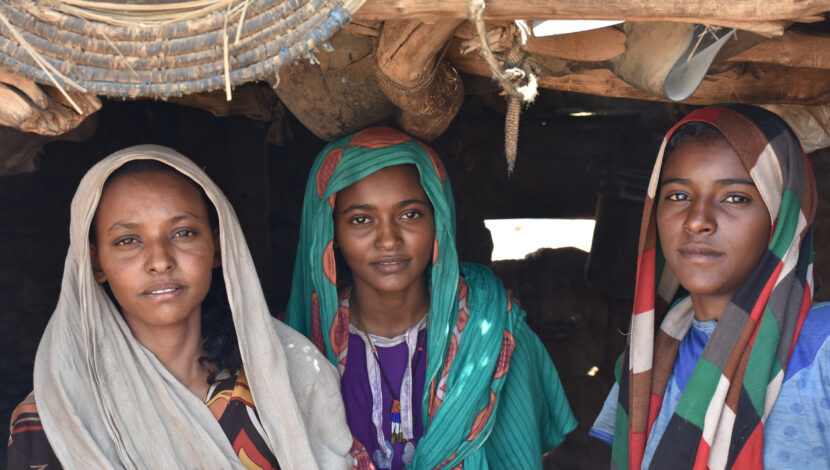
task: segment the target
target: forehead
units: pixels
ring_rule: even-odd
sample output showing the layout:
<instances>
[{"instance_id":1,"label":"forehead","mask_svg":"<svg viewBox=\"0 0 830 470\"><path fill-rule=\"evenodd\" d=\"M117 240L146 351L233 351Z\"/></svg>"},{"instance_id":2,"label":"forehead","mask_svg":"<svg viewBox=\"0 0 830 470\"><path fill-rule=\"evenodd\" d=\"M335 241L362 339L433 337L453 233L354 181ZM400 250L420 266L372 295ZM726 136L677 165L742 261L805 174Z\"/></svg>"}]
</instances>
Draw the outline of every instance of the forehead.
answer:
<instances>
[{"instance_id":1,"label":"forehead","mask_svg":"<svg viewBox=\"0 0 830 470\"><path fill-rule=\"evenodd\" d=\"M207 212L206 204L197 188L185 176L173 171L142 171L117 176L106 183L96 212L96 219L107 217L127 217L133 215L152 213L171 212L186 210L200 215Z\"/></svg>"},{"instance_id":2,"label":"forehead","mask_svg":"<svg viewBox=\"0 0 830 470\"><path fill-rule=\"evenodd\" d=\"M389 166L381 169L350 185L337 193L337 203L341 204L346 200L357 198L364 199L391 199L426 198L425 192L420 183L420 174L413 164Z\"/></svg>"},{"instance_id":3,"label":"forehead","mask_svg":"<svg viewBox=\"0 0 830 470\"><path fill-rule=\"evenodd\" d=\"M750 179L750 175L740 158L724 136L720 136L708 137L694 137L686 139L666 157L663 166L663 180L667 177L684 178L692 178L696 176L707 176L726 178L734 178L739 177Z\"/></svg>"}]
</instances>

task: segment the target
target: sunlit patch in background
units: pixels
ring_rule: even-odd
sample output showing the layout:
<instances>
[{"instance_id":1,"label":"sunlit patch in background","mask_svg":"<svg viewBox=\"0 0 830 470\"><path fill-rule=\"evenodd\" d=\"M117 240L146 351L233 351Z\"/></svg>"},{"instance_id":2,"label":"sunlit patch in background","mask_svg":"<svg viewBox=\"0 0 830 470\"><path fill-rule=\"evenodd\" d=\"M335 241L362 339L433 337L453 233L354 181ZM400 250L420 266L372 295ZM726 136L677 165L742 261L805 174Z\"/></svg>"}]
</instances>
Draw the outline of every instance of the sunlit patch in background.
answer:
<instances>
[{"instance_id":1,"label":"sunlit patch in background","mask_svg":"<svg viewBox=\"0 0 830 470\"><path fill-rule=\"evenodd\" d=\"M492 256L493 261L512 259L523 259L526 255L534 252L541 248L553 248L574 247L587 252L590 251L595 223L594 219L489 219L484 221L486 227L490 231L494 246Z\"/></svg>"}]
</instances>

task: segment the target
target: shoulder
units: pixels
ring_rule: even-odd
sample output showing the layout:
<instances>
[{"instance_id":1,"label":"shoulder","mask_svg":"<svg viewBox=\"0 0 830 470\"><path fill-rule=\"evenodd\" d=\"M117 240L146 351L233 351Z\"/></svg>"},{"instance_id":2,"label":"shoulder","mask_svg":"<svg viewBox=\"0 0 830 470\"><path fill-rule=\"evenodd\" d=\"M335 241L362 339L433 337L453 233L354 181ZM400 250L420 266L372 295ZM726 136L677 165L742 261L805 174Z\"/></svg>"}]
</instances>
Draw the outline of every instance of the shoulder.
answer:
<instances>
[{"instance_id":1,"label":"shoulder","mask_svg":"<svg viewBox=\"0 0 830 470\"><path fill-rule=\"evenodd\" d=\"M11 415L7 453L8 470L38 468L52 470L61 468L45 434L37 409L34 394L30 393L14 410Z\"/></svg>"},{"instance_id":2,"label":"shoulder","mask_svg":"<svg viewBox=\"0 0 830 470\"><path fill-rule=\"evenodd\" d=\"M476 283L480 282L491 283L497 283L501 286L501 281L497 278L490 268L480 264L475 263L461 262L459 265L459 270L461 275L465 282L470 283Z\"/></svg>"},{"instance_id":3,"label":"shoulder","mask_svg":"<svg viewBox=\"0 0 830 470\"><path fill-rule=\"evenodd\" d=\"M821 366L824 362L830 367L830 355L820 353L830 349L830 301L813 306L808 313L800 330L798 338L787 367L785 381L802 369L815 366Z\"/></svg>"},{"instance_id":4,"label":"shoulder","mask_svg":"<svg viewBox=\"0 0 830 470\"><path fill-rule=\"evenodd\" d=\"M322 359L329 362L320 351L307 337L283 322L273 318L273 325L280 342L284 347L290 366L294 362L306 363L310 360Z\"/></svg>"},{"instance_id":5,"label":"shoulder","mask_svg":"<svg viewBox=\"0 0 830 470\"><path fill-rule=\"evenodd\" d=\"M302 404L308 397L308 392L313 389L327 396L334 395L339 395L339 376L336 369L310 340L289 326L278 320L274 319L274 329L283 347L293 387L298 394L298 402Z\"/></svg>"},{"instance_id":6,"label":"shoulder","mask_svg":"<svg viewBox=\"0 0 830 470\"><path fill-rule=\"evenodd\" d=\"M764 426L764 467L785 468L830 468L830 454L826 453L830 446L830 434L827 429L830 418L830 345L830 303L815 305L806 316L788 364L782 386Z\"/></svg>"}]
</instances>

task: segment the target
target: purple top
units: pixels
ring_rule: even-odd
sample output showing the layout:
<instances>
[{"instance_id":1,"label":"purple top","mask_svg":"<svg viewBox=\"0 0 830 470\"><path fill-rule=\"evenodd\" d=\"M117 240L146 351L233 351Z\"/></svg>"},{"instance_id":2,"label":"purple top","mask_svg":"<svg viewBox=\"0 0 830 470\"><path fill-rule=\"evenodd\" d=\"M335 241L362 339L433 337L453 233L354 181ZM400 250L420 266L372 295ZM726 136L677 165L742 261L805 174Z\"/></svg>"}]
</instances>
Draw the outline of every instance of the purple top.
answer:
<instances>
[{"instance_id":1,"label":"purple top","mask_svg":"<svg viewBox=\"0 0 830 470\"><path fill-rule=\"evenodd\" d=\"M391 468L379 465L377 456L381 451L372 417L372 396L367 369L367 359L375 360L372 356L366 357L364 338L352 331L349 335L349 340L346 366L341 379L341 393L344 401L349 428L355 438L364 446L379 468ZM408 351L406 342L402 340L399 344L389 347L375 345L382 369L393 388L396 396L400 399L400 389L405 371ZM426 364L426 351L414 354L412 367L414 372L412 398L414 443L415 447L423 434L422 411ZM383 417L382 426L385 439L389 442L391 431L391 420L390 411L393 399L386 382L382 381ZM394 443L392 447L394 452L391 469L405 469L403 458L406 443ZM426 328L419 332L418 343L426 348L424 338Z\"/></svg>"}]
</instances>

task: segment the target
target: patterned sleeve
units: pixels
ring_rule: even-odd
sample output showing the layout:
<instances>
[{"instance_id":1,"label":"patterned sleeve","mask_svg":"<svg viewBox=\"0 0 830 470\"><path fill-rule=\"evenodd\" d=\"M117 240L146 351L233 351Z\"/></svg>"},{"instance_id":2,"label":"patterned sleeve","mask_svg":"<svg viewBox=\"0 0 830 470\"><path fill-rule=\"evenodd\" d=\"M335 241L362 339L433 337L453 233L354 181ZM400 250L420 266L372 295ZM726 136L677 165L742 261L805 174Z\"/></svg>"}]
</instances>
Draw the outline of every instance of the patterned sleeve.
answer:
<instances>
[{"instance_id":1,"label":"patterned sleeve","mask_svg":"<svg viewBox=\"0 0 830 470\"><path fill-rule=\"evenodd\" d=\"M35 468L42 470L58 470L62 468L49 443L41 423L35 402L33 392L14 410L11 417L10 434L7 451L7 470L28 470Z\"/></svg>"},{"instance_id":2,"label":"patterned sleeve","mask_svg":"<svg viewBox=\"0 0 830 470\"><path fill-rule=\"evenodd\" d=\"M788 468L793 469L830 468L830 304L824 303L812 308L804 323L797 343L792 353L781 390L764 426L764 468Z\"/></svg>"}]
</instances>

